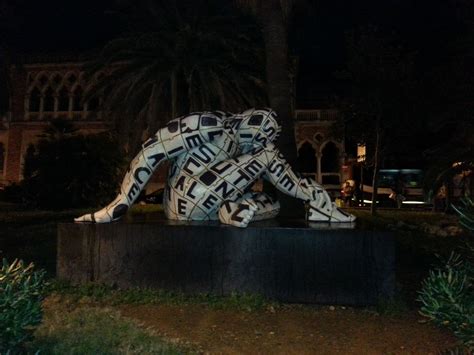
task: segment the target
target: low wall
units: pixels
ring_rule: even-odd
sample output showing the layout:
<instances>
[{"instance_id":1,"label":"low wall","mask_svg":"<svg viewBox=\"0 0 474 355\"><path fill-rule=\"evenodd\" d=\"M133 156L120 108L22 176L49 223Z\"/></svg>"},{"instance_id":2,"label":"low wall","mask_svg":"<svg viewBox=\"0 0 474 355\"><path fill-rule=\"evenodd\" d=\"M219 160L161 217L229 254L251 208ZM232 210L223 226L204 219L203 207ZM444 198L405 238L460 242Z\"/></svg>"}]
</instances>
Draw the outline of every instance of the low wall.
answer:
<instances>
[{"instance_id":1,"label":"low wall","mask_svg":"<svg viewBox=\"0 0 474 355\"><path fill-rule=\"evenodd\" d=\"M58 249L57 274L59 278L75 283L96 282L115 285L122 288L138 286L173 290L191 294L208 293L227 295L233 292L261 294L269 298L287 302L358 305L374 304L382 298L391 297L394 292L394 239L391 233L338 228L316 223L316 228L310 228L304 223L288 225L275 221L257 222L244 229L203 222L183 223L167 221L142 223L83 224L67 223L58 225Z\"/></svg>"}]
</instances>

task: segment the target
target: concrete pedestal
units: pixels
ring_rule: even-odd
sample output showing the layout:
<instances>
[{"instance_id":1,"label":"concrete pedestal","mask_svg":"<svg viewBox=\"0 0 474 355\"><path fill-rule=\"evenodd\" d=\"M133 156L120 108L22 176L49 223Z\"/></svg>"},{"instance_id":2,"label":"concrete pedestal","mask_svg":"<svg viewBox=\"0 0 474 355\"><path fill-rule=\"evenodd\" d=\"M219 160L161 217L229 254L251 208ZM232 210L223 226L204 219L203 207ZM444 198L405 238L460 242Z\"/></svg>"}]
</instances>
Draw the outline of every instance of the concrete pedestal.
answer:
<instances>
[{"instance_id":1,"label":"concrete pedestal","mask_svg":"<svg viewBox=\"0 0 474 355\"><path fill-rule=\"evenodd\" d=\"M163 221L123 222L102 225L65 223L58 226L58 249L57 274L59 278L75 283L94 282L116 285L121 288L136 287L147 287L178 291L191 294L208 293L227 295L233 292L259 294L284 302L359 305L376 304L379 300L392 296L394 292L394 239L391 233L342 228L337 225L314 224L311 228L304 222L288 224L276 221L253 222L246 230L210 222L198 222L184 223Z\"/></svg>"}]
</instances>

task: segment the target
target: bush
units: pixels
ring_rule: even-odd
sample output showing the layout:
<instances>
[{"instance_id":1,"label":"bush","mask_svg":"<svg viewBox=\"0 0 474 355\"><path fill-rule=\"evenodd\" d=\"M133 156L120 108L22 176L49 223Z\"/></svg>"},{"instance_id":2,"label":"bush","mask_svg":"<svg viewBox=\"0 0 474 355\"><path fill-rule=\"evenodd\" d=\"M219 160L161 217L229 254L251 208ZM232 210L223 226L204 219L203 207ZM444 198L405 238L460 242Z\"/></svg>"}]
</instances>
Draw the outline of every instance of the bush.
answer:
<instances>
[{"instance_id":1,"label":"bush","mask_svg":"<svg viewBox=\"0 0 474 355\"><path fill-rule=\"evenodd\" d=\"M474 231L474 201L469 197L465 197L460 200L460 204L457 206L452 206L455 211L459 216L459 222L461 226L470 231Z\"/></svg>"},{"instance_id":2,"label":"bush","mask_svg":"<svg viewBox=\"0 0 474 355\"><path fill-rule=\"evenodd\" d=\"M86 207L97 206L109 202L114 196L119 185L124 158L118 143L109 133L83 136L78 134L63 122L54 122L43 135L36 148L36 152L29 155L24 167L25 179L23 183L24 200L38 207L52 209Z\"/></svg>"},{"instance_id":3,"label":"bush","mask_svg":"<svg viewBox=\"0 0 474 355\"><path fill-rule=\"evenodd\" d=\"M0 190L0 201L3 201L13 203L21 203L22 201L23 190L21 186L17 184L12 184L8 185L2 190Z\"/></svg>"},{"instance_id":4,"label":"bush","mask_svg":"<svg viewBox=\"0 0 474 355\"><path fill-rule=\"evenodd\" d=\"M41 322L42 316L42 311L41 302L45 288L44 275L44 271L33 271L34 267L32 263L27 266L21 261L16 260L10 264L3 258L3 264L0 270L0 354L10 351L12 353L21 352L26 342L32 339L32 335L36 326Z\"/></svg>"},{"instance_id":5,"label":"bush","mask_svg":"<svg viewBox=\"0 0 474 355\"><path fill-rule=\"evenodd\" d=\"M453 253L443 266L431 271L427 279L424 280L422 289L418 300L422 302L421 314L427 317L438 325L451 329L469 351L474 351L474 265L473 261L474 251L473 247L468 247L466 260L463 260L460 255Z\"/></svg>"}]
</instances>

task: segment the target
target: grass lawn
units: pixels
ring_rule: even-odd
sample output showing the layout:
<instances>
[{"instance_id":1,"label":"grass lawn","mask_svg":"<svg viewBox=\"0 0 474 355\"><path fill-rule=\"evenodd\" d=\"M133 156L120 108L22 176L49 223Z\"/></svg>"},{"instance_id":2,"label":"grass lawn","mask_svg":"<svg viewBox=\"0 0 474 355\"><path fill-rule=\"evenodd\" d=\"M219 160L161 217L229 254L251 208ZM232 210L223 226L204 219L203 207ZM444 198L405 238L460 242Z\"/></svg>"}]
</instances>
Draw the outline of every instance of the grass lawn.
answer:
<instances>
[{"instance_id":1,"label":"grass lawn","mask_svg":"<svg viewBox=\"0 0 474 355\"><path fill-rule=\"evenodd\" d=\"M93 307L82 304L77 304L69 302L56 302L53 297L49 297L44 303L43 307L45 316L42 323L36 331L34 340L27 346L31 353L50 354L56 354L60 355L67 354L105 354L182 354L185 350L183 346L179 347L145 329L132 320L122 317L118 311L109 307Z\"/></svg>"}]
</instances>

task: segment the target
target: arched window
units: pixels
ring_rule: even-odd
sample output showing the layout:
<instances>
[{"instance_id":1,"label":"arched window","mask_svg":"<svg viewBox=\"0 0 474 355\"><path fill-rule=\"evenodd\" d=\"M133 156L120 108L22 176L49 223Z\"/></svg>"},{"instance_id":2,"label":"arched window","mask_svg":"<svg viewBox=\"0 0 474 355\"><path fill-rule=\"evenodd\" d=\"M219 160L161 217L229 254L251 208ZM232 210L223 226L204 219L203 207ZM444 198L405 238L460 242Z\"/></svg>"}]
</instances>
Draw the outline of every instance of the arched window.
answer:
<instances>
[{"instance_id":1,"label":"arched window","mask_svg":"<svg viewBox=\"0 0 474 355\"><path fill-rule=\"evenodd\" d=\"M44 88L44 87L48 82L48 77L46 73L41 73L43 74L39 75L37 80L41 85L42 88Z\"/></svg>"},{"instance_id":2,"label":"arched window","mask_svg":"<svg viewBox=\"0 0 474 355\"><path fill-rule=\"evenodd\" d=\"M322 172L326 173L331 172L339 172L339 150L334 142L328 142L324 147L322 151L322 157L321 166Z\"/></svg>"},{"instance_id":3,"label":"arched window","mask_svg":"<svg viewBox=\"0 0 474 355\"><path fill-rule=\"evenodd\" d=\"M99 98L97 97L92 97L88 102L88 111L97 111L99 107Z\"/></svg>"},{"instance_id":4,"label":"arched window","mask_svg":"<svg viewBox=\"0 0 474 355\"><path fill-rule=\"evenodd\" d=\"M61 84L62 78L60 75L61 74L54 74L51 80L51 84L56 88Z\"/></svg>"},{"instance_id":5,"label":"arched window","mask_svg":"<svg viewBox=\"0 0 474 355\"><path fill-rule=\"evenodd\" d=\"M23 175L24 178L27 179L32 177L34 173L35 169L35 163L36 149L34 145L33 144L29 144L26 151L24 156Z\"/></svg>"},{"instance_id":6,"label":"arched window","mask_svg":"<svg viewBox=\"0 0 474 355\"><path fill-rule=\"evenodd\" d=\"M2 143L0 143L0 172L3 172L4 170L5 155L5 151L4 144Z\"/></svg>"},{"instance_id":7,"label":"arched window","mask_svg":"<svg viewBox=\"0 0 474 355\"><path fill-rule=\"evenodd\" d=\"M317 165L316 152L312 146L309 142L305 142L298 151L298 159L297 157L298 170L303 173L313 173L317 171Z\"/></svg>"},{"instance_id":8,"label":"arched window","mask_svg":"<svg viewBox=\"0 0 474 355\"><path fill-rule=\"evenodd\" d=\"M51 112L54 111L54 99L53 90L50 88L48 88L45 93L43 111L47 112Z\"/></svg>"},{"instance_id":9,"label":"arched window","mask_svg":"<svg viewBox=\"0 0 474 355\"><path fill-rule=\"evenodd\" d=\"M69 94L68 90L64 87L62 87L59 92L58 99L58 111L63 112L69 111L69 103L70 97L69 99Z\"/></svg>"},{"instance_id":10,"label":"arched window","mask_svg":"<svg viewBox=\"0 0 474 355\"><path fill-rule=\"evenodd\" d=\"M83 111L82 93L83 93L81 88L79 87L78 87L74 90L73 99L73 111Z\"/></svg>"},{"instance_id":11,"label":"arched window","mask_svg":"<svg viewBox=\"0 0 474 355\"><path fill-rule=\"evenodd\" d=\"M78 78L74 75L76 74L70 74L67 78L66 80L69 85L72 86L76 83L77 79Z\"/></svg>"},{"instance_id":12,"label":"arched window","mask_svg":"<svg viewBox=\"0 0 474 355\"><path fill-rule=\"evenodd\" d=\"M29 103L29 112L39 112L40 110L41 94L38 88L34 88L31 92L30 94Z\"/></svg>"},{"instance_id":13,"label":"arched window","mask_svg":"<svg viewBox=\"0 0 474 355\"><path fill-rule=\"evenodd\" d=\"M322 176L322 184L332 184L336 185L340 184L340 152L336 144L332 142L328 142L322 150L321 168Z\"/></svg>"}]
</instances>

